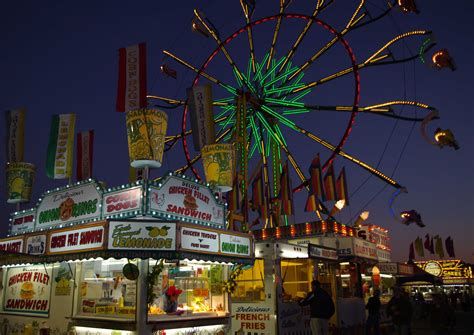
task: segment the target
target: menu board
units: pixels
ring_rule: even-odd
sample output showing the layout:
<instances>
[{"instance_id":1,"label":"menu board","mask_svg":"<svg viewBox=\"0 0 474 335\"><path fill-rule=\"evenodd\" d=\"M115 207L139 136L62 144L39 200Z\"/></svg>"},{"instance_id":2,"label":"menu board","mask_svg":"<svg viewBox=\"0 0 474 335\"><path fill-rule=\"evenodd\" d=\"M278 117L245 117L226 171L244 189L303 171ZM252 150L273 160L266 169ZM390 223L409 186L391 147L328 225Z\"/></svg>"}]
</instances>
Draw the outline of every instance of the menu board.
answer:
<instances>
[{"instance_id":1,"label":"menu board","mask_svg":"<svg viewBox=\"0 0 474 335\"><path fill-rule=\"evenodd\" d=\"M103 214L105 218L113 217L117 217L119 215L127 217L136 216L136 212L141 212L142 208L142 202L141 198L142 194L142 186L136 186L136 187L115 191L104 194L102 206L103 210Z\"/></svg>"},{"instance_id":2,"label":"menu board","mask_svg":"<svg viewBox=\"0 0 474 335\"><path fill-rule=\"evenodd\" d=\"M50 306L51 282L52 266L38 265L34 266L10 268L7 271L6 280L4 283L4 293L3 306L4 312L41 316L48 317Z\"/></svg>"},{"instance_id":3,"label":"menu board","mask_svg":"<svg viewBox=\"0 0 474 335\"><path fill-rule=\"evenodd\" d=\"M109 228L108 249L135 250L176 250L176 224L169 222L151 222L129 221L123 222L109 221Z\"/></svg>"},{"instance_id":4,"label":"menu board","mask_svg":"<svg viewBox=\"0 0 474 335\"><path fill-rule=\"evenodd\" d=\"M90 224L78 226L79 228L75 227L61 230L55 230L48 235L48 245L47 254L56 254L81 251L87 251L103 249L105 244L106 233L105 222L102 223Z\"/></svg>"},{"instance_id":5,"label":"menu board","mask_svg":"<svg viewBox=\"0 0 474 335\"><path fill-rule=\"evenodd\" d=\"M30 210L25 210L18 212L13 213L11 216L10 234L17 234L21 233L30 232L34 229L36 209L28 209Z\"/></svg>"},{"instance_id":6,"label":"menu board","mask_svg":"<svg viewBox=\"0 0 474 335\"><path fill-rule=\"evenodd\" d=\"M0 251L5 251L11 253L22 253L23 251L23 237L16 237L14 238L8 238L0 240Z\"/></svg>"}]
</instances>

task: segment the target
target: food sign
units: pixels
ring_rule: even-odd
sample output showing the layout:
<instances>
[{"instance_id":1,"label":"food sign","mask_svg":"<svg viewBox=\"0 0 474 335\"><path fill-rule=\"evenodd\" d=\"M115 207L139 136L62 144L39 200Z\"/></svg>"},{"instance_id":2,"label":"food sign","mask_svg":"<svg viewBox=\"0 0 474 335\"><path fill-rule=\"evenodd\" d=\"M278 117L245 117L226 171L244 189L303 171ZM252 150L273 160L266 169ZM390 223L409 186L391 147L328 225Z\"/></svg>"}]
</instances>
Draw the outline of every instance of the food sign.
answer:
<instances>
[{"instance_id":1,"label":"food sign","mask_svg":"<svg viewBox=\"0 0 474 335\"><path fill-rule=\"evenodd\" d=\"M176 250L176 224L169 222L136 222L109 222L109 228L108 249L135 250Z\"/></svg>"},{"instance_id":2,"label":"food sign","mask_svg":"<svg viewBox=\"0 0 474 335\"><path fill-rule=\"evenodd\" d=\"M62 230L57 230L49 234L48 241L48 254L55 254L66 253L76 251L87 251L103 249L106 234L104 222L99 224L89 224L85 226L80 226L84 228L70 228Z\"/></svg>"},{"instance_id":3,"label":"food sign","mask_svg":"<svg viewBox=\"0 0 474 335\"><path fill-rule=\"evenodd\" d=\"M25 210L11 215L11 219L10 234L16 234L28 232L33 231L35 222L35 216L36 212L35 209L28 209L30 210Z\"/></svg>"},{"instance_id":4,"label":"food sign","mask_svg":"<svg viewBox=\"0 0 474 335\"><path fill-rule=\"evenodd\" d=\"M93 180L86 183L47 193L43 195L43 199L40 202L37 209L36 226L36 230L44 228L67 224L86 222L91 221L95 219L99 219L101 215L100 207L102 196L98 189L99 187Z\"/></svg>"},{"instance_id":5,"label":"food sign","mask_svg":"<svg viewBox=\"0 0 474 335\"><path fill-rule=\"evenodd\" d=\"M338 260L338 255L337 250L333 249L330 249L319 246L312 244L308 244L308 256L311 258L317 258L333 260Z\"/></svg>"},{"instance_id":6,"label":"food sign","mask_svg":"<svg viewBox=\"0 0 474 335\"><path fill-rule=\"evenodd\" d=\"M223 228L225 221L224 205L218 203L210 189L204 185L176 176L168 176L162 183L150 187L148 198L148 206L147 213L152 216L159 217L177 219L190 222L205 224L210 224L218 228Z\"/></svg>"},{"instance_id":7,"label":"food sign","mask_svg":"<svg viewBox=\"0 0 474 335\"><path fill-rule=\"evenodd\" d=\"M46 246L47 238L46 234L41 234L37 235L31 235L26 238L26 248L25 252L28 254L33 255L44 255L46 251Z\"/></svg>"},{"instance_id":8,"label":"food sign","mask_svg":"<svg viewBox=\"0 0 474 335\"><path fill-rule=\"evenodd\" d=\"M436 261L429 261L415 262L418 267L431 274L435 276L442 277L444 283L446 278L472 278L472 272L470 267L459 260L438 260Z\"/></svg>"},{"instance_id":9,"label":"food sign","mask_svg":"<svg viewBox=\"0 0 474 335\"><path fill-rule=\"evenodd\" d=\"M0 251L4 251L12 253L22 253L23 251L23 242L24 242L22 237L18 237L16 238L9 238L0 240Z\"/></svg>"},{"instance_id":10,"label":"food sign","mask_svg":"<svg viewBox=\"0 0 474 335\"><path fill-rule=\"evenodd\" d=\"M250 257L252 250L251 245L250 238L246 236L234 235L225 234L221 233L220 236L220 248L221 254L237 255L243 257Z\"/></svg>"},{"instance_id":11,"label":"food sign","mask_svg":"<svg viewBox=\"0 0 474 335\"><path fill-rule=\"evenodd\" d=\"M219 234L216 232L208 230L195 229L184 226L181 226L180 231L180 237L181 249L185 249L193 251L207 252L212 253L217 253L219 250Z\"/></svg>"},{"instance_id":12,"label":"food sign","mask_svg":"<svg viewBox=\"0 0 474 335\"><path fill-rule=\"evenodd\" d=\"M134 216L135 211L141 211L142 207L141 194L142 196L142 186L138 186L131 188L112 192L104 194L103 201L102 205L105 218L121 216L129 217Z\"/></svg>"},{"instance_id":13,"label":"food sign","mask_svg":"<svg viewBox=\"0 0 474 335\"><path fill-rule=\"evenodd\" d=\"M9 268L7 272L4 295L4 303L3 307L5 312L24 314L48 317L50 306L51 278L52 270L51 266L38 265L26 267Z\"/></svg>"}]
</instances>

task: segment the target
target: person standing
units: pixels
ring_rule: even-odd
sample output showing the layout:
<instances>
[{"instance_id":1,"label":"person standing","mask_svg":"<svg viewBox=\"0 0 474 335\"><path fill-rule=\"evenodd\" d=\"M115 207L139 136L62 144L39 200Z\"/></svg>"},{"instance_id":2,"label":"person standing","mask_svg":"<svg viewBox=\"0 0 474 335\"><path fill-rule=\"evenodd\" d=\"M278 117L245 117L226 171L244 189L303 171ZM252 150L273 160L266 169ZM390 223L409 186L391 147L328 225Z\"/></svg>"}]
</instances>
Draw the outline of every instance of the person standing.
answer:
<instances>
[{"instance_id":1,"label":"person standing","mask_svg":"<svg viewBox=\"0 0 474 335\"><path fill-rule=\"evenodd\" d=\"M397 335L411 335L411 329L412 307L408 297L404 294L401 288L398 287L394 289L394 295L391 299L387 305L387 313L392 319Z\"/></svg>"},{"instance_id":2,"label":"person standing","mask_svg":"<svg viewBox=\"0 0 474 335\"><path fill-rule=\"evenodd\" d=\"M312 290L307 296L307 297L299 302L299 306L310 306L311 316L310 324L312 335L328 335L328 322L332 315L334 314L335 310L334 304L330 295L324 290L320 287L320 283L318 280L314 280L311 282Z\"/></svg>"},{"instance_id":3,"label":"person standing","mask_svg":"<svg viewBox=\"0 0 474 335\"><path fill-rule=\"evenodd\" d=\"M381 306L380 297L380 291L377 289L375 289L372 297L370 297L366 306L367 311L368 309L368 315L366 323L366 335L372 335L370 334L379 335L380 333L380 304Z\"/></svg>"}]
</instances>

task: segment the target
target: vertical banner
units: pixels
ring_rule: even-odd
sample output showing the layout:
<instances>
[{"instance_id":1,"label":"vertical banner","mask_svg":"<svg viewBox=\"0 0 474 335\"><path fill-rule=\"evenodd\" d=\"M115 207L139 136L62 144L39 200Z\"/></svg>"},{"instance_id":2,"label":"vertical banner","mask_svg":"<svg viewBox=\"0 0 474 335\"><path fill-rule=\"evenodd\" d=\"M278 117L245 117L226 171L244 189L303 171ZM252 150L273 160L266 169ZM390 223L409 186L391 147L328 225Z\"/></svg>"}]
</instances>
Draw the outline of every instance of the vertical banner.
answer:
<instances>
[{"instance_id":1,"label":"vertical banner","mask_svg":"<svg viewBox=\"0 0 474 335\"><path fill-rule=\"evenodd\" d=\"M85 180L92 177L93 152L93 148L94 130L89 130L87 131L78 133L77 136L77 181Z\"/></svg>"},{"instance_id":2,"label":"vertical banner","mask_svg":"<svg viewBox=\"0 0 474 335\"><path fill-rule=\"evenodd\" d=\"M213 113L213 104L211 85L202 85L187 89L188 105L190 112L191 124L193 132L193 138L194 148L196 151L200 151L202 147L208 144L213 144L215 141L215 133Z\"/></svg>"},{"instance_id":3,"label":"vertical banner","mask_svg":"<svg viewBox=\"0 0 474 335\"><path fill-rule=\"evenodd\" d=\"M147 107L146 93L147 89L146 64L146 43L139 43L141 44L134 45L124 48L119 48L119 68L118 85L116 107L117 112L127 112L134 109L145 108Z\"/></svg>"},{"instance_id":4,"label":"vertical banner","mask_svg":"<svg viewBox=\"0 0 474 335\"><path fill-rule=\"evenodd\" d=\"M335 201L337 196L336 195L335 179L334 168L332 164L328 167L328 169L324 178L324 187L326 198L326 200L331 200Z\"/></svg>"},{"instance_id":5,"label":"vertical banner","mask_svg":"<svg viewBox=\"0 0 474 335\"><path fill-rule=\"evenodd\" d=\"M348 206L349 204L348 194L347 183L346 179L345 168L343 167L336 181L336 189L337 199L335 200L345 200L345 206Z\"/></svg>"},{"instance_id":6,"label":"vertical banner","mask_svg":"<svg viewBox=\"0 0 474 335\"><path fill-rule=\"evenodd\" d=\"M51 125L49 142L47 154L46 171L48 177L54 179L62 179L72 177L73 143L74 145L75 114L63 114L59 115L53 115Z\"/></svg>"},{"instance_id":7,"label":"vertical banner","mask_svg":"<svg viewBox=\"0 0 474 335\"><path fill-rule=\"evenodd\" d=\"M6 122L6 141L5 139L6 147L6 158L7 162L22 162L24 157L24 123L26 110L23 108L18 109L10 110L5 112Z\"/></svg>"}]
</instances>

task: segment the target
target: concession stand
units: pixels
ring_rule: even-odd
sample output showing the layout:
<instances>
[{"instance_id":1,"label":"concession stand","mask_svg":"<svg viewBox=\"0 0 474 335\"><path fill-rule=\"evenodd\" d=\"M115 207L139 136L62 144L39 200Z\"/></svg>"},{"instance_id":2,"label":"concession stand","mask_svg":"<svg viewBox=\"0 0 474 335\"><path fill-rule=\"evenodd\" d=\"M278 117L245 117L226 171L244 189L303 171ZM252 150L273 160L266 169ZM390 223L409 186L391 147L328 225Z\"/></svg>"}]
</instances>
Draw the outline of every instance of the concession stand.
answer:
<instances>
[{"instance_id":1,"label":"concession stand","mask_svg":"<svg viewBox=\"0 0 474 335\"><path fill-rule=\"evenodd\" d=\"M225 230L225 205L219 202L210 187L178 175L169 175L156 182L139 182L105 190L93 180L56 189L42 195L35 209L13 213L10 223L10 237L0 240L1 282L0 334L32 334L41 329L45 334L184 334L192 330L194 334L225 334L230 324L230 294L224 289L229 281L229 275L235 267L249 266L253 264L253 240L251 235ZM178 297L173 311L165 312L170 290L174 290Z\"/></svg>"},{"instance_id":2,"label":"concession stand","mask_svg":"<svg viewBox=\"0 0 474 335\"><path fill-rule=\"evenodd\" d=\"M285 335L310 333L310 312L309 307L299 307L298 300L304 298L311 289L311 281L315 279L320 280L322 288L334 297L338 296L338 285L339 259L335 246L322 245L313 235L327 232L332 234L336 232L342 236L354 235L354 229L340 224L329 225L318 222L298 224L281 227L264 229L252 232L256 240L254 266L245 268L236 279L237 285L232 295L232 323L231 334L260 334L271 335L276 334ZM339 322L339 315L337 311L330 321L331 328L338 328ZM335 298L335 306L339 302Z\"/></svg>"}]
</instances>

